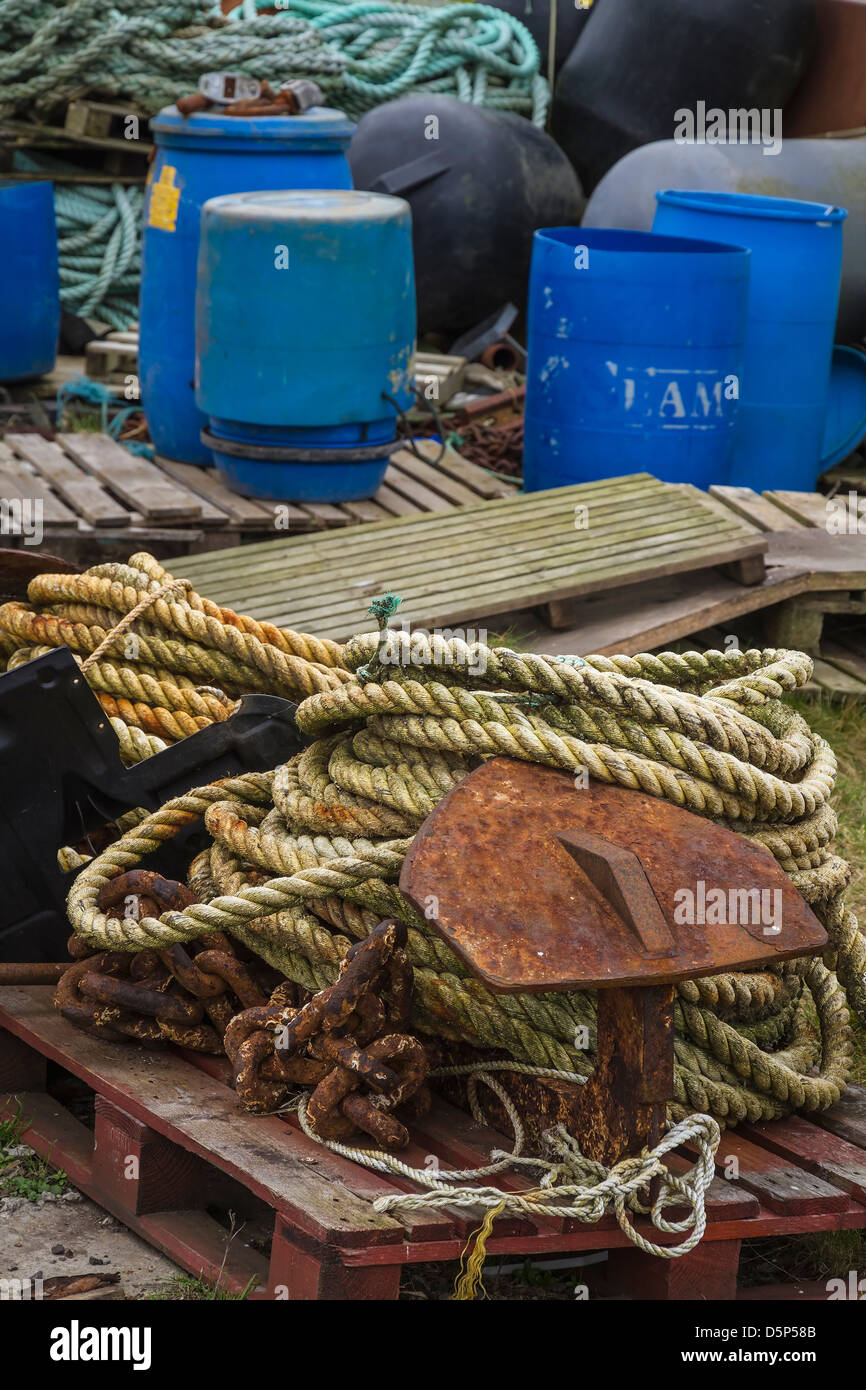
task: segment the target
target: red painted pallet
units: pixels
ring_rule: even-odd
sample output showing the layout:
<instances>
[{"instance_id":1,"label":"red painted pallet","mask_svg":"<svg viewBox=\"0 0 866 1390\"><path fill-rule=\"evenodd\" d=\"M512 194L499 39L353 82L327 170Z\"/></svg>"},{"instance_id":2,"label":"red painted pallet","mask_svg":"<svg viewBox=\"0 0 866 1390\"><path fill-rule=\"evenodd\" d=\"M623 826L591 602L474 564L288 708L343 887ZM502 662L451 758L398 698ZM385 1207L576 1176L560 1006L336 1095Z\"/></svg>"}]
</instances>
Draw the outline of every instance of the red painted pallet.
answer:
<instances>
[{"instance_id":1,"label":"red painted pallet","mask_svg":"<svg viewBox=\"0 0 866 1390\"><path fill-rule=\"evenodd\" d=\"M293 1119L244 1115L226 1082L225 1059L195 1059L181 1053L109 1044L73 1030L53 1009L49 987L29 986L0 989L0 1112L22 1108L27 1142L65 1170L75 1185L191 1273L217 1278L232 1292L256 1283L255 1297L278 1299L396 1299L402 1266L457 1259L479 1217L449 1209L398 1216L378 1214L371 1203L380 1195L412 1189L410 1184L373 1174L306 1139ZM529 1256L608 1250L603 1287L593 1282L593 1292L657 1299L734 1299L741 1241L748 1237L866 1226L866 1090L856 1087L817 1124L798 1118L724 1135L717 1159L719 1174L709 1191L707 1235L693 1253L669 1262L645 1255L628 1242L611 1215L592 1227L571 1220L498 1218L487 1253ZM483 1164L503 1137L440 1100L429 1116L415 1125L407 1162L423 1167L434 1157L442 1167ZM69 1112L59 1098L57 1065L87 1085L95 1097L93 1131ZM213 1212L236 1209L247 1224L233 1239ZM266 1216L269 1259L248 1235ZM524 1188L529 1183L514 1175L501 1185ZM733 1158L740 1178L729 1180ZM676 1242L647 1228L656 1240Z\"/></svg>"}]
</instances>

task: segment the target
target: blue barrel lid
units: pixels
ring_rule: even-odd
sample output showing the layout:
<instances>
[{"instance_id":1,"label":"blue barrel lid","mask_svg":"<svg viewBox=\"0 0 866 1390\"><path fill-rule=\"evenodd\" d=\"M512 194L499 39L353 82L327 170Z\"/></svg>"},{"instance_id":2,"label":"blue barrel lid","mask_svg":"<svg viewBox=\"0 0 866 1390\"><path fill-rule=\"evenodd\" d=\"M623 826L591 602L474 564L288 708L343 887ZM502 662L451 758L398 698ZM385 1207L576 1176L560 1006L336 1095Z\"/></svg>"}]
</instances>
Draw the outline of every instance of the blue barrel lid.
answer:
<instances>
[{"instance_id":1,"label":"blue barrel lid","mask_svg":"<svg viewBox=\"0 0 866 1390\"><path fill-rule=\"evenodd\" d=\"M150 123L157 145L174 147L226 149L244 147L250 141L271 141L295 147L301 152L312 150L342 151L348 148L355 126L341 111L325 107L311 107L301 115L246 117L227 115L221 112L197 112L186 118L173 105L162 109Z\"/></svg>"},{"instance_id":2,"label":"blue barrel lid","mask_svg":"<svg viewBox=\"0 0 866 1390\"><path fill-rule=\"evenodd\" d=\"M208 218L217 216L225 223L268 222L302 224L308 223L317 226L352 224L358 221L373 222L408 221L411 214L410 206L403 198L360 190L294 189L222 194L207 200L203 206L203 212Z\"/></svg>"}]
</instances>

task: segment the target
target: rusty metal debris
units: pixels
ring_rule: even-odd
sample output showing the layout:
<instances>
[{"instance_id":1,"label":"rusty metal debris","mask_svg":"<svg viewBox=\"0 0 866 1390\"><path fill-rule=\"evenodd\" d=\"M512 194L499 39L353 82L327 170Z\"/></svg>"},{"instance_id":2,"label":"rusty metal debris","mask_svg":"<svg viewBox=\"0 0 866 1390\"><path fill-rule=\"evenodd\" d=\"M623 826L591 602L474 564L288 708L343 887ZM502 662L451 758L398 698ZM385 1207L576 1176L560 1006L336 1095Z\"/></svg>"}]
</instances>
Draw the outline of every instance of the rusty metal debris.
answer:
<instances>
[{"instance_id":1,"label":"rusty metal debris","mask_svg":"<svg viewBox=\"0 0 866 1390\"><path fill-rule=\"evenodd\" d=\"M266 1008L252 1008L234 1018L226 1031L225 1046L234 1068L236 1090L247 1108L262 1113L279 1107L293 1086L315 1086L307 1107L307 1120L320 1139L347 1140L360 1130L388 1151L404 1147L409 1141L408 1130L392 1112L399 1106L416 1115L423 1114L431 1103L426 1081L429 1064L423 1044L405 1032L412 989L412 969L403 949L406 934L404 925L392 920L380 923L366 939L354 945L345 957L337 983L301 1003L286 1000L286 986L280 986Z\"/></svg>"},{"instance_id":2,"label":"rusty metal debris","mask_svg":"<svg viewBox=\"0 0 866 1390\"><path fill-rule=\"evenodd\" d=\"M674 982L729 969L749 968L824 949L827 934L774 859L730 830L643 793L598 783L578 791L570 774L507 758L496 758L471 773L438 804L416 836L401 870L400 889L421 910L432 894L438 907L431 923L486 987L496 991L599 990L596 1064L591 1076L580 1088L572 1110L578 1141L584 1156L609 1165L657 1143L673 1087ZM699 882L724 894L773 890L782 906L775 936L750 916L707 925L683 921L675 909L682 887ZM495 895L467 894L466 883L485 875L497 884Z\"/></svg>"},{"instance_id":3,"label":"rusty metal debris","mask_svg":"<svg viewBox=\"0 0 866 1390\"><path fill-rule=\"evenodd\" d=\"M117 1041L129 1038L152 1044L172 1044L216 1055L224 1051L223 1038L230 1021L241 1010L266 1005L277 974L253 956L248 962L240 958L240 948L222 933L214 933L185 947L178 942L161 951L95 953L75 936L68 945L76 963L66 966L55 991L55 1005L65 1018L88 1033ZM122 907L140 917L157 915L169 908L180 910L198 900L186 886L149 870L135 870L108 881L99 893L99 907L106 912Z\"/></svg>"},{"instance_id":4,"label":"rusty metal debris","mask_svg":"<svg viewBox=\"0 0 866 1390\"><path fill-rule=\"evenodd\" d=\"M205 76L218 80L216 85L212 84L207 90L201 90L177 100L176 105L181 115L187 117L197 112L216 109L223 115L249 117L298 115L314 106L322 105L323 95L317 84L309 79L294 79L282 84L275 92L266 81L255 84L256 94L235 99L232 95L216 95L218 82L222 79L222 92L234 92L235 88L226 86L239 80L230 74L209 74Z\"/></svg>"}]
</instances>

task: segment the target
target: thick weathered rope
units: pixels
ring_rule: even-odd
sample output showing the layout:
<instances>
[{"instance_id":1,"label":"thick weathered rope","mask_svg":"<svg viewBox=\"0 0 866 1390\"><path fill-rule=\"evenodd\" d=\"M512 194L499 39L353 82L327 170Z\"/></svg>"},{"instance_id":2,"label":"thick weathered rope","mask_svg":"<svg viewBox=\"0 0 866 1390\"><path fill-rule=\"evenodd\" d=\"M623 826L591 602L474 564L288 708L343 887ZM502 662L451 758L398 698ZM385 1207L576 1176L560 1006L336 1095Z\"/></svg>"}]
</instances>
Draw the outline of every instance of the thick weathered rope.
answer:
<instances>
[{"instance_id":1,"label":"thick weathered rope","mask_svg":"<svg viewBox=\"0 0 866 1390\"><path fill-rule=\"evenodd\" d=\"M340 645L237 614L199 596L188 580L174 578L159 562L145 552L133 555L127 564L100 564L81 574L45 574L34 577L28 588L28 603L11 602L0 606L0 639L8 670L61 644L71 648L120 740L123 761L133 763L212 723L228 718L241 694L260 692L279 694L294 700L351 680L350 674L339 666Z\"/></svg>"},{"instance_id":2,"label":"thick weathered rope","mask_svg":"<svg viewBox=\"0 0 866 1390\"><path fill-rule=\"evenodd\" d=\"M679 985L676 1005L675 1088L668 1114L675 1121L693 1111L710 1112L729 1124L829 1106L839 1097L849 1074L852 1045L845 995L863 1013L866 942L844 900L848 866L831 851L836 822L828 803L836 769L831 750L781 698L809 678L812 663L801 653L780 651L588 657L579 663L414 635L407 651L374 633L352 640L341 653L345 668L372 670L372 678L317 692L299 706L298 723L316 741L276 772L196 789L140 823L83 870L69 895L70 918L77 932L100 949L140 950L225 929L308 990L332 984L347 947L387 915L405 921L415 977L414 1027L422 1031L502 1050L520 1062L585 1076L591 1071L595 1018L594 998L583 994L493 995L471 976L400 892L396 882L408 844L432 807L472 768L499 751L651 793L726 824L772 853L829 931L826 959L801 959L758 972L732 972ZM95 902L102 883L135 864L196 815L203 815L214 842L192 865L190 881L201 901L184 912L122 923L101 915ZM820 1042L811 1029L811 1008L819 1015Z\"/></svg>"}]
</instances>

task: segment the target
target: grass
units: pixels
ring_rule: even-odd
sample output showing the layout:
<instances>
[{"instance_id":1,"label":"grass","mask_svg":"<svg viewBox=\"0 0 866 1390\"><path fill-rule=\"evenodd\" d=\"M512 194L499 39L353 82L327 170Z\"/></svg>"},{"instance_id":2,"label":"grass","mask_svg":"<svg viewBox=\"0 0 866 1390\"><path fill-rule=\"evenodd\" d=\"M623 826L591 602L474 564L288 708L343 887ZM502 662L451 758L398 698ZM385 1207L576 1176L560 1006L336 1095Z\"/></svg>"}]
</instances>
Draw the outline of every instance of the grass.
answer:
<instances>
[{"instance_id":1,"label":"grass","mask_svg":"<svg viewBox=\"0 0 866 1390\"><path fill-rule=\"evenodd\" d=\"M835 845L836 851L849 862L852 875L846 898L847 906L856 913L862 923L866 923L866 715L861 704L854 702L837 703L818 698L799 696L790 701L809 722L812 729L826 739L836 754L839 772L833 802L839 818L839 828ZM866 1027L862 1021L851 1019L856 1043L852 1080L866 1084Z\"/></svg>"},{"instance_id":2,"label":"grass","mask_svg":"<svg viewBox=\"0 0 866 1390\"><path fill-rule=\"evenodd\" d=\"M228 1290L221 1284L221 1276L215 1281L208 1280L202 1273L197 1277L187 1274L176 1274L165 1288L152 1291L144 1295L144 1301L245 1301L253 1291L256 1285L255 1276L251 1277L245 1287L237 1293Z\"/></svg>"},{"instance_id":3,"label":"grass","mask_svg":"<svg viewBox=\"0 0 866 1390\"><path fill-rule=\"evenodd\" d=\"M62 1170L52 1168L48 1160L33 1151L18 1156L9 1151L22 1144L22 1135L28 1123L23 1117L22 1107L19 1101L15 1115L7 1119L0 1119L0 1197L16 1197L35 1202L44 1192L60 1197L68 1186L68 1178Z\"/></svg>"}]
</instances>

